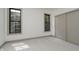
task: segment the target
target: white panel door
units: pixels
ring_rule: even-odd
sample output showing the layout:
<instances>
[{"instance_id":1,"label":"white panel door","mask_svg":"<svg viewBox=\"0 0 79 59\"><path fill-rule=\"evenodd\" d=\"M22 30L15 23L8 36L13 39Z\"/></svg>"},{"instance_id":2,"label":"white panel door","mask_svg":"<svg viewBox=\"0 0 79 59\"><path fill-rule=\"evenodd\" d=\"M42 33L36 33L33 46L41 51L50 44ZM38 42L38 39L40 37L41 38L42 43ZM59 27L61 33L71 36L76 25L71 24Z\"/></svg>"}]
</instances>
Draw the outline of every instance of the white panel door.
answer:
<instances>
[{"instance_id":1,"label":"white panel door","mask_svg":"<svg viewBox=\"0 0 79 59\"><path fill-rule=\"evenodd\" d=\"M68 13L67 16L67 41L73 42L74 43L79 44L79 11L75 11L75 12Z\"/></svg>"},{"instance_id":2,"label":"white panel door","mask_svg":"<svg viewBox=\"0 0 79 59\"><path fill-rule=\"evenodd\" d=\"M64 14L60 15L55 17L55 33L56 37L64 40L66 39L66 15Z\"/></svg>"}]
</instances>

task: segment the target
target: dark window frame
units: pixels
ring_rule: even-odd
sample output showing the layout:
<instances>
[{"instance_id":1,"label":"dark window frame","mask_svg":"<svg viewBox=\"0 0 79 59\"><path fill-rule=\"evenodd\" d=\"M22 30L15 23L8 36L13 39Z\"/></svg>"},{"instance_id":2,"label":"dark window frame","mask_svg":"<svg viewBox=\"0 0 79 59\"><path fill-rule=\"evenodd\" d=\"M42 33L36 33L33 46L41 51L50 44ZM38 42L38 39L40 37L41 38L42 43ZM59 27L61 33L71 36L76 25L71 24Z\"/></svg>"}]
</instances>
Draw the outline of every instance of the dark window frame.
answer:
<instances>
[{"instance_id":1,"label":"dark window frame","mask_svg":"<svg viewBox=\"0 0 79 59\"><path fill-rule=\"evenodd\" d=\"M21 9L14 8L9 8L9 34L12 34L21 33L21 14ZM20 11L20 20L18 21L12 21L11 18L11 10L13 10L11 9ZM11 32L11 22L14 22L15 24L15 32ZM19 22L20 26L19 29L20 31L18 32L16 32L16 25L17 27L16 22Z\"/></svg>"}]
</instances>

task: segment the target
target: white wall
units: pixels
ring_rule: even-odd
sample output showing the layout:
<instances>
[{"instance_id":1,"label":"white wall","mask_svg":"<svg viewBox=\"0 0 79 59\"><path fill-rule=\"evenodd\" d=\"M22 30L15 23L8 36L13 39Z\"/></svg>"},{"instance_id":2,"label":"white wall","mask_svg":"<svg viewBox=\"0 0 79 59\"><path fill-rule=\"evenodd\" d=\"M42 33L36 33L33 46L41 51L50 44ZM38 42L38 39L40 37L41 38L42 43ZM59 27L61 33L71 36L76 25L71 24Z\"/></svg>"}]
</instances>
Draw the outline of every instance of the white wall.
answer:
<instances>
[{"instance_id":1,"label":"white wall","mask_svg":"<svg viewBox=\"0 0 79 59\"><path fill-rule=\"evenodd\" d=\"M5 16L4 9L2 8L0 8L0 47L5 41L5 34L4 30L5 32L4 27L5 26L4 23L5 25L4 20L5 19L4 16Z\"/></svg>"},{"instance_id":2,"label":"white wall","mask_svg":"<svg viewBox=\"0 0 79 59\"><path fill-rule=\"evenodd\" d=\"M55 36L55 16L62 14L67 12L72 11L78 8L57 8L56 10L52 11L52 16L51 14L52 18L52 35Z\"/></svg>"},{"instance_id":3,"label":"white wall","mask_svg":"<svg viewBox=\"0 0 79 59\"><path fill-rule=\"evenodd\" d=\"M49 32L44 32L44 13L50 13L48 14L52 13L50 11L39 8L26 8L22 9L22 33L20 34L8 34L8 26L7 28L8 24L8 17L7 19L8 13L8 9L5 9L5 16L6 14L5 19L6 17L5 23L5 27L6 37L6 41L15 40L21 39L25 39L30 38L43 36L52 35L51 31Z\"/></svg>"}]
</instances>

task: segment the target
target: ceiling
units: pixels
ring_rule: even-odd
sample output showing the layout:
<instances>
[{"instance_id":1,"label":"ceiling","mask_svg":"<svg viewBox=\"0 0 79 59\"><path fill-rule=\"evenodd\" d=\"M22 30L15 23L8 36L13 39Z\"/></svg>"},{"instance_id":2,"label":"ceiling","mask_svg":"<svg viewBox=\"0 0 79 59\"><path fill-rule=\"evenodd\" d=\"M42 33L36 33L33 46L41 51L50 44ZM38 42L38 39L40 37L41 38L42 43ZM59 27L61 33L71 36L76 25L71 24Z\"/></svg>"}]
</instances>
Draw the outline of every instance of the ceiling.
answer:
<instances>
[{"instance_id":1,"label":"ceiling","mask_svg":"<svg viewBox=\"0 0 79 59\"><path fill-rule=\"evenodd\" d=\"M43 9L51 11L53 11L59 8L41 8Z\"/></svg>"}]
</instances>

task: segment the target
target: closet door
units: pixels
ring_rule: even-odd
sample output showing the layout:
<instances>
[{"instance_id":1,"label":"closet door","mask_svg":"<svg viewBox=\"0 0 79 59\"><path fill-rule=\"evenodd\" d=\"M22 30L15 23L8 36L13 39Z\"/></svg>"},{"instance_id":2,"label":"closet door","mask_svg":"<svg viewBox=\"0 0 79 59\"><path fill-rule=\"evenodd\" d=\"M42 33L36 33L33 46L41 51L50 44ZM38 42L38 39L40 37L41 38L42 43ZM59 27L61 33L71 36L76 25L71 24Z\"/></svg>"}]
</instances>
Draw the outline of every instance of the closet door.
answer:
<instances>
[{"instance_id":1,"label":"closet door","mask_svg":"<svg viewBox=\"0 0 79 59\"><path fill-rule=\"evenodd\" d=\"M66 18L65 14L61 14L63 15L56 16L55 19L55 36L58 38L65 40L66 38Z\"/></svg>"},{"instance_id":2,"label":"closet door","mask_svg":"<svg viewBox=\"0 0 79 59\"><path fill-rule=\"evenodd\" d=\"M74 11L76 12L71 12L67 14L67 40L74 43L79 44L79 11Z\"/></svg>"}]
</instances>

